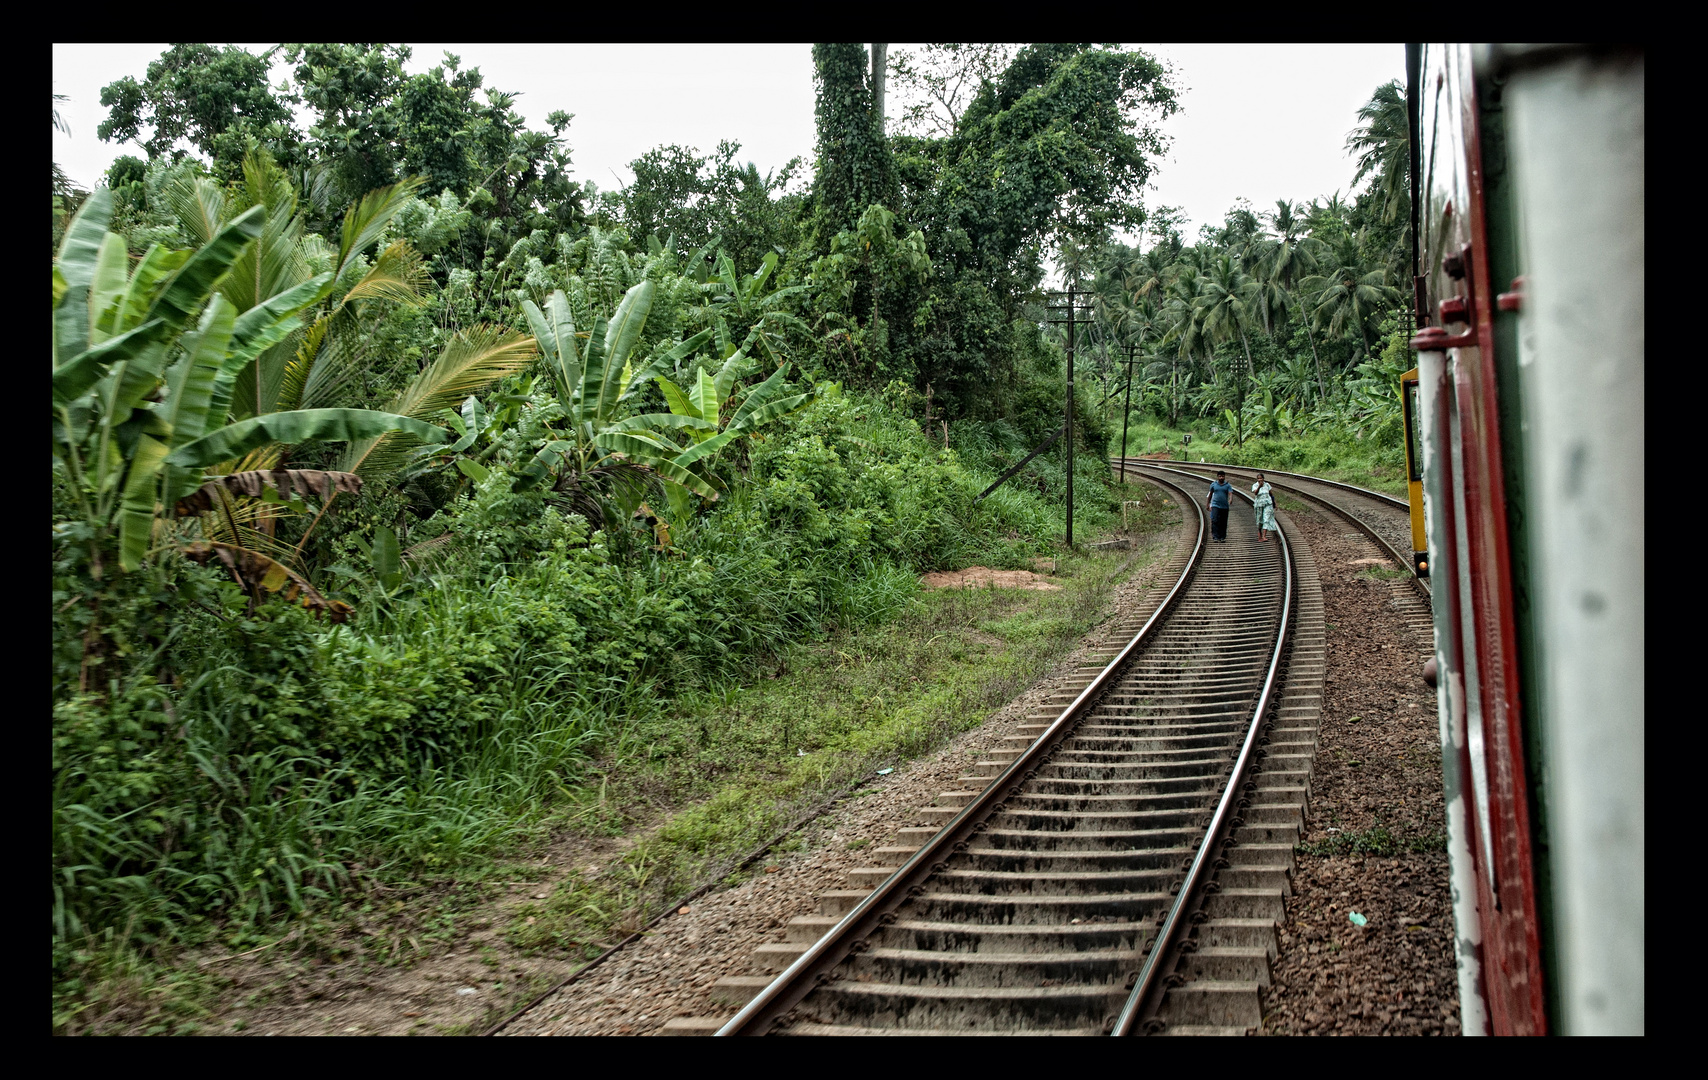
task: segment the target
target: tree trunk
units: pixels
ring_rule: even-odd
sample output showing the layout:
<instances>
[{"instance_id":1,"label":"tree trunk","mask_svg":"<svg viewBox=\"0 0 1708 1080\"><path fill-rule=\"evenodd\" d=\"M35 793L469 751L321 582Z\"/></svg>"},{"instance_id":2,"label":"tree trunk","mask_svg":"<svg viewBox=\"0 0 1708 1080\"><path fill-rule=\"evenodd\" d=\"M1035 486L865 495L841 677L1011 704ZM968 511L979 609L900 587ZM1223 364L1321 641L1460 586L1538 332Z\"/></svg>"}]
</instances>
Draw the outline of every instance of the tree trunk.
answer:
<instances>
[{"instance_id":1,"label":"tree trunk","mask_svg":"<svg viewBox=\"0 0 1708 1080\"><path fill-rule=\"evenodd\" d=\"M1236 426L1236 438L1239 446L1243 446L1243 408L1247 382L1253 371L1253 365L1246 333L1241 328L1240 336L1245 357L1245 366L1236 382L1236 394L1238 422Z\"/></svg>"},{"instance_id":2,"label":"tree trunk","mask_svg":"<svg viewBox=\"0 0 1708 1080\"><path fill-rule=\"evenodd\" d=\"M871 74L872 110L875 125L880 136L884 135L885 125L885 94L887 78L887 44L873 43L871 49L872 76Z\"/></svg>"},{"instance_id":3,"label":"tree trunk","mask_svg":"<svg viewBox=\"0 0 1708 1080\"><path fill-rule=\"evenodd\" d=\"M1307 338L1311 346L1319 390L1319 403L1327 402L1327 395L1326 382L1319 354L1314 341L1314 336L1308 323L1305 323Z\"/></svg>"}]
</instances>

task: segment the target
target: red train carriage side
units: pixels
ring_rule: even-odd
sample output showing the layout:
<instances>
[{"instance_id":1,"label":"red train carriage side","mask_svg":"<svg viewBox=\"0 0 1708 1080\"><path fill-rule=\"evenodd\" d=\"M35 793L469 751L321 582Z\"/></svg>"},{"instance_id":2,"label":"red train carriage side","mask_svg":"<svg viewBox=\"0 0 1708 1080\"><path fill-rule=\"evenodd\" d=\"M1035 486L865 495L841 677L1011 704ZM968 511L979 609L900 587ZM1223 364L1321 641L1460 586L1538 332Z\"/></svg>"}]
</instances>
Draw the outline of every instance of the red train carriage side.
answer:
<instances>
[{"instance_id":1,"label":"red train carriage side","mask_svg":"<svg viewBox=\"0 0 1708 1080\"><path fill-rule=\"evenodd\" d=\"M1406 416L1422 455L1422 535L1432 585L1463 1025L1467 1034L1641 1033L1643 1029L1643 675L1642 671L1643 57L1640 50L1561 46L1429 45L1407 46L1412 122L1418 398Z\"/></svg>"}]
</instances>

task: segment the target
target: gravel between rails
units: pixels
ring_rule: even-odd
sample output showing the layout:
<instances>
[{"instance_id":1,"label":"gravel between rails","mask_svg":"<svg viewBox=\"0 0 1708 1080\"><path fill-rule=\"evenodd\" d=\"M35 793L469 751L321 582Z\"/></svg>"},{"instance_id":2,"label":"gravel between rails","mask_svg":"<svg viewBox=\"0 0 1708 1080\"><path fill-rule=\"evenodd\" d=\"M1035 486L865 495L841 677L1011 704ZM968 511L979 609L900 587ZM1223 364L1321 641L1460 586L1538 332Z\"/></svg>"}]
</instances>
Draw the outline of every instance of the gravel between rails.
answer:
<instances>
[{"instance_id":1,"label":"gravel between rails","mask_svg":"<svg viewBox=\"0 0 1708 1080\"><path fill-rule=\"evenodd\" d=\"M1264 1031L1269 1034L1420 1035L1458 1034L1459 1020L1448 865L1444 850L1403 851L1393 855L1299 855L1271 984L1264 994ZM1321 844L1383 825L1400 846L1427 846L1445 830L1435 694L1420 677L1432 643L1406 628L1394 607L1395 590L1407 584L1360 577L1377 551L1368 540L1320 511L1297 509L1290 514L1317 554L1324 598L1329 667L1312 788L1312 809L1302 843ZM1349 921L1353 911L1369 920L1362 928Z\"/></svg>"},{"instance_id":2,"label":"gravel between rails","mask_svg":"<svg viewBox=\"0 0 1708 1080\"><path fill-rule=\"evenodd\" d=\"M725 975L752 974L751 955L757 945L778 940L789 918L814 912L820 891L845 887L847 872L871 863L867 849L888 843L899 829L921 823L916 812L943 791L955 789L967 768L1059 687L1102 639L1096 630L1079 647L1029 689L937 753L898 766L895 772L877 780L803 829L803 848L765 861L762 871L741 884L706 894L691 904L688 912L667 918L647 937L611 959L586 979L564 988L509 1025L502 1035L653 1035L666 1020L679 1016L728 1016L734 1011L708 1001L709 986ZM1154 580L1168 567L1167 549L1182 541L1183 529L1177 525L1143 541L1135 556L1152 555L1146 566L1116 588L1105 616L1112 619L1139 605L1147 589L1173 584Z\"/></svg>"}]
</instances>

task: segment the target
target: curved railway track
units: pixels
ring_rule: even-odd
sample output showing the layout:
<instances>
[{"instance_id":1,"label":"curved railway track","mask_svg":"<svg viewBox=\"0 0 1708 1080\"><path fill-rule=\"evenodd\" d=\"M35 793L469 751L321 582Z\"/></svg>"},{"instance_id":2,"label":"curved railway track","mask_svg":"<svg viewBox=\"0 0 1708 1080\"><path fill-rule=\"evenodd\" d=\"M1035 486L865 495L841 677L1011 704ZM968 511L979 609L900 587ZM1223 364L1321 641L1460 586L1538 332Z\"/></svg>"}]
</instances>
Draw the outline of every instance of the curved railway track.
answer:
<instances>
[{"instance_id":1,"label":"curved railway track","mask_svg":"<svg viewBox=\"0 0 1708 1080\"><path fill-rule=\"evenodd\" d=\"M1404 576L1390 583L1393 592L1390 605L1421 643L1433 650L1434 628L1429 578L1416 576L1411 555L1410 505L1393 497L1336 481L1264 469L1265 476L1275 489L1294 495L1353 526L1381 552ZM1251 481L1258 470L1206 462L1170 464L1172 468L1207 478L1220 469L1236 480ZM1139 464L1158 464L1139 459L1127 459L1129 471ZM1120 469L1119 458L1113 467Z\"/></svg>"},{"instance_id":2,"label":"curved railway track","mask_svg":"<svg viewBox=\"0 0 1708 1080\"><path fill-rule=\"evenodd\" d=\"M1397 567L1405 571L1425 598L1429 595L1429 579L1417 577L1413 569L1410 507L1404 500L1342 482L1272 470L1263 470L1265 477L1275 489L1297 495L1311 503L1322 507L1351 524L1392 558ZM1249 482L1254 479L1258 469L1214 463L1169 462L1167 467L1206 477L1223 470L1232 478ZM1160 463L1152 460L1127 458L1128 469ZM1120 459L1115 459L1115 469L1120 469Z\"/></svg>"},{"instance_id":3,"label":"curved railway track","mask_svg":"<svg viewBox=\"0 0 1708 1080\"><path fill-rule=\"evenodd\" d=\"M717 1034L1021 1034L1240 1033L1258 1024L1258 987L1265 985L1306 796L1323 669L1321 598L1309 552L1287 525L1280 544L1244 538L1210 546L1199 477L1145 466L1144 477L1170 491L1196 526L1173 587L1137 625L1124 625L1055 717L1038 717L1010 752L993 754L926 813L942 827L908 829L884 853L900 865L865 872L874 888L841 890L821 896L821 915L795 919L788 942L766 948L781 974L720 979L724 999L745 1005ZM675 1033L710 1032L706 1021L681 1020Z\"/></svg>"}]
</instances>

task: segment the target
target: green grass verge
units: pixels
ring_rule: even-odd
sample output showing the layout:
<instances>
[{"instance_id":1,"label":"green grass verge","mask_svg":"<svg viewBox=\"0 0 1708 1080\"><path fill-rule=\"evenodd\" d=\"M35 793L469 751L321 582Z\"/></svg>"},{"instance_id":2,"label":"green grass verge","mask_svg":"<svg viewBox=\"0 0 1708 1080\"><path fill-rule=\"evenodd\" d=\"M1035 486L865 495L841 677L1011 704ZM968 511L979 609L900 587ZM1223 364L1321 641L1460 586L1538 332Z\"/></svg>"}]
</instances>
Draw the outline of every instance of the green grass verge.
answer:
<instances>
[{"instance_id":1,"label":"green grass verge","mask_svg":"<svg viewBox=\"0 0 1708 1080\"><path fill-rule=\"evenodd\" d=\"M509 941L523 948L579 948L613 941L649 920L665 903L710 879L735 859L772 837L803 809L879 767L895 765L937 749L1016 695L1070 650L1097 622L1111 589L1133 569L1125 553L1065 556L1057 562L1062 591L944 590L926 593L898 623L841 634L820 646L799 651L772 677L641 727L653 746L671 749L652 760L636 755L613 771L614 802L661 795L686 808L671 813L623 857L593 876L578 872L563 881L547 900L517 908Z\"/></svg>"}]
</instances>

